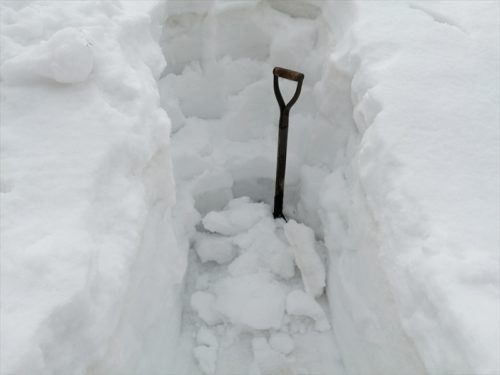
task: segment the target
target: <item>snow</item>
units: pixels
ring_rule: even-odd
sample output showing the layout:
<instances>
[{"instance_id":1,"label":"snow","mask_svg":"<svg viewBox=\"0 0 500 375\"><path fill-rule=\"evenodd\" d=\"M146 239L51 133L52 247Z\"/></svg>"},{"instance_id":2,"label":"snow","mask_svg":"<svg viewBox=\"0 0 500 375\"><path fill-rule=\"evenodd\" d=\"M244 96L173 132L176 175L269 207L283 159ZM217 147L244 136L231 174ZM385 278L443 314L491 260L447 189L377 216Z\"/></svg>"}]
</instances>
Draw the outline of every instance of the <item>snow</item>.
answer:
<instances>
[{"instance_id":1,"label":"snow","mask_svg":"<svg viewBox=\"0 0 500 375\"><path fill-rule=\"evenodd\" d=\"M242 214L246 211L251 215L257 206L263 217L244 232L239 232L241 222L237 220L227 221L224 227L228 233L237 233L232 236L208 232L199 225L192 251L198 250L198 243L230 243L238 255L232 262L207 262L201 257L192 255L187 277L186 295L190 298L189 308L185 307L182 331L186 347L192 347L193 356L180 357L173 371L181 373L253 373L295 373L295 362L303 363L304 372L323 373L333 368L342 373L341 361L335 355L331 361L326 361L311 352L311 347L303 347L295 352L296 342L317 330L330 338L322 343L325 352L336 354L338 350L326 314L322 311L328 307L324 298L319 302L299 289L302 284L301 274L293 272L283 273L283 269L275 266L290 263L292 272L295 266L283 228L283 222L272 220L270 205L262 203L256 204L246 196L230 200L222 210L210 212L214 216L224 215L233 217L231 212L236 211ZM212 255L218 254L218 245L211 248ZM198 330L196 341L192 340L192 334ZM308 232L312 230L304 226Z\"/></svg>"},{"instance_id":2,"label":"snow","mask_svg":"<svg viewBox=\"0 0 500 375\"><path fill-rule=\"evenodd\" d=\"M168 145L169 119L159 104L157 80L165 64L147 12L130 12L117 3L91 2L1 2L1 15L1 174L0 373L19 374L114 372L161 372L169 367L180 323L180 292L187 258L178 248L170 210L174 202L174 184Z\"/></svg>"},{"instance_id":3,"label":"snow","mask_svg":"<svg viewBox=\"0 0 500 375\"><path fill-rule=\"evenodd\" d=\"M293 372L289 363L287 363L286 358L280 353L273 350L265 338L261 337L253 338L252 345L256 366L258 369L260 374L265 375L280 374L278 375L292 374Z\"/></svg>"},{"instance_id":4,"label":"snow","mask_svg":"<svg viewBox=\"0 0 500 375\"><path fill-rule=\"evenodd\" d=\"M210 212L204 217L202 221L205 228L210 231L228 236L232 236L242 232L246 231L254 224L264 217L266 213L263 205L258 203L251 203L247 197L243 197L232 201L231 202L224 211L214 211Z\"/></svg>"},{"instance_id":5,"label":"snow","mask_svg":"<svg viewBox=\"0 0 500 375\"><path fill-rule=\"evenodd\" d=\"M257 272L261 267L261 259L257 253L253 252L245 252L236 258L228 267L228 272L233 276L249 274Z\"/></svg>"},{"instance_id":6,"label":"snow","mask_svg":"<svg viewBox=\"0 0 500 375\"><path fill-rule=\"evenodd\" d=\"M337 341L347 373L443 373L498 372L498 227L498 104L498 5L492 2L328 2L274 2L235 3L234 7L212 6L194 15L180 12L169 19L163 42L165 54L170 65L160 83L162 96L185 112L175 126L196 128L198 137L207 141L203 154L193 154L193 158L226 171L230 176L215 195L222 201L247 195L256 201L272 202L274 172L277 111L273 98L270 73L275 64L305 72L304 90L290 118L285 214L310 228L306 246L301 239L292 241L291 251L301 248L326 250L313 240L324 238L328 258L313 256L317 269L324 269L326 289ZM240 250L251 245L248 225L235 238L240 252L227 269L232 276L255 273L263 269L292 282L296 276L271 268L267 257L258 252L265 241L256 241L251 254ZM179 148L189 149L189 142L180 138ZM243 36L235 31L237 22L247 33ZM226 204L220 201L212 210L220 211ZM186 179L179 184L179 189L191 183ZM297 333L304 323L295 323Z\"/></svg>"},{"instance_id":7,"label":"snow","mask_svg":"<svg viewBox=\"0 0 500 375\"><path fill-rule=\"evenodd\" d=\"M229 267L230 272L234 272L238 268L254 268L255 266L264 268L284 279L291 279L295 274L295 265L293 257L288 245L280 235L280 224L273 220L267 212L267 217L263 219L248 231L233 238L233 242L240 248L246 248L248 251L239 256Z\"/></svg>"},{"instance_id":8,"label":"snow","mask_svg":"<svg viewBox=\"0 0 500 375\"><path fill-rule=\"evenodd\" d=\"M337 111L353 111L349 126L354 126L350 141L332 174L325 179L320 200L326 245L332 250L328 285L335 326L343 330L337 334L346 366L353 372L381 372L480 373L496 373L500 367L500 337L498 288L499 168L498 125L499 69L498 2L424 2L412 1L388 4L374 3L356 3L344 16L343 22L339 24L337 46L331 56L331 88L339 94L344 88L340 76L350 83L350 101ZM333 3L330 12L332 24L336 23L340 8L334 10Z\"/></svg>"},{"instance_id":9,"label":"snow","mask_svg":"<svg viewBox=\"0 0 500 375\"><path fill-rule=\"evenodd\" d=\"M195 247L196 251L202 262L213 261L217 262L218 264L222 264L230 262L234 257L234 247L231 241L226 240L225 238L211 237L204 236L199 239L196 243Z\"/></svg>"},{"instance_id":10,"label":"snow","mask_svg":"<svg viewBox=\"0 0 500 375\"><path fill-rule=\"evenodd\" d=\"M325 285L325 270L322 262L315 249L314 233L311 229L302 224L298 224L295 220L291 220L284 225L284 231L287 238L290 243L298 268L300 269L305 289L311 296L318 297L322 295Z\"/></svg>"},{"instance_id":11,"label":"snow","mask_svg":"<svg viewBox=\"0 0 500 375\"><path fill-rule=\"evenodd\" d=\"M206 374L214 374L216 367L216 355L213 347L203 346L198 346L193 349L193 353L198 363L201 370Z\"/></svg>"},{"instance_id":12,"label":"snow","mask_svg":"<svg viewBox=\"0 0 500 375\"><path fill-rule=\"evenodd\" d=\"M215 285L216 297L215 308L234 324L238 324L259 330L263 330L273 328L279 328L284 314L285 306L285 294L283 288L271 280L266 274L251 274L237 277L226 278Z\"/></svg>"},{"instance_id":13,"label":"snow","mask_svg":"<svg viewBox=\"0 0 500 375\"><path fill-rule=\"evenodd\" d=\"M319 331L326 331L331 328L324 312L319 304L308 294L300 290L294 290L287 295L286 300L286 310L289 315L294 315L307 316L315 321L315 329Z\"/></svg>"},{"instance_id":14,"label":"snow","mask_svg":"<svg viewBox=\"0 0 500 375\"><path fill-rule=\"evenodd\" d=\"M272 348L277 351L281 353L286 355L291 353L294 349L294 344L293 340L289 335L282 332L278 332L272 334L269 339L269 343Z\"/></svg>"},{"instance_id":15,"label":"snow","mask_svg":"<svg viewBox=\"0 0 500 375\"><path fill-rule=\"evenodd\" d=\"M94 61L92 50L86 37L80 30L73 28L65 28L54 33L47 41L43 41L39 44L27 49L23 53L8 60L3 64L1 74L7 82L28 82L41 77L48 78L60 83L76 83L86 81L92 70Z\"/></svg>"},{"instance_id":16,"label":"snow","mask_svg":"<svg viewBox=\"0 0 500 375\"><path fill-rule=\"evenodd\" d=\"M1 172L0 373L301 374L500 373L499 149L499 2L493 1L470 2L405 0L396 2L251 0L247 1L195 0L99 2L4 1L0 4ZM272 67L283 66L306 74L301 96L291 111L284 210L288 222L272 219L277 137L278 108L272 89ZM288 98L295 91L295 82L279 81Z\"/></svg>"},{"instance_id":17,"label":"snow","mask_svg":"<svg viewBox=\"0 0 500 375\"><path fill-rule=\"evenodd\" d=\"M210 325L214 325L219 323L223 321L223 317L215 308L215 295L207 292L201 291L197 291L192 294L190 299L191 307L196 311L198 315L206 324Z\"/></svg>"},{"instance_id":18,"label":"snow","mask_svg":"<svg viewBox=\"0 0 500 375\"><path fill-rule=\"evenodd\" d=\"M217 338L213 332L205 327L201 327L197 334L197 343L201 344L193 349L193 353L195 357L198 362L201 369L205 374L215 374L218 345Z\"/></svg>"}]
</instances>

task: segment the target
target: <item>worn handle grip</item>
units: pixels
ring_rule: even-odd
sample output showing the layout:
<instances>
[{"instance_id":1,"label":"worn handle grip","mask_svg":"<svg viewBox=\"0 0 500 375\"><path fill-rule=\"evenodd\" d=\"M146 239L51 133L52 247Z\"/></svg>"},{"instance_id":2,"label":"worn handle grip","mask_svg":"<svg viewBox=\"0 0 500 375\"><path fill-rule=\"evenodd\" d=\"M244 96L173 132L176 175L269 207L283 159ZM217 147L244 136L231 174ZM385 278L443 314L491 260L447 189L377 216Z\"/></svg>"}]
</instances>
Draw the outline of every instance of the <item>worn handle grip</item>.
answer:
<instances>
[{"instance_id":1,"label":"worn handle grip","mask_svg":"<svg viewBox=\"0 0 500 375\"><path fill-rule=\"evenodd\" d=\"M303 73L298 72L284 68L279 67L275 67L273 70L273 74L276 76L290 80L294 81L299 82L303 81L304 77Z\"/></svg>"}]
</instances>

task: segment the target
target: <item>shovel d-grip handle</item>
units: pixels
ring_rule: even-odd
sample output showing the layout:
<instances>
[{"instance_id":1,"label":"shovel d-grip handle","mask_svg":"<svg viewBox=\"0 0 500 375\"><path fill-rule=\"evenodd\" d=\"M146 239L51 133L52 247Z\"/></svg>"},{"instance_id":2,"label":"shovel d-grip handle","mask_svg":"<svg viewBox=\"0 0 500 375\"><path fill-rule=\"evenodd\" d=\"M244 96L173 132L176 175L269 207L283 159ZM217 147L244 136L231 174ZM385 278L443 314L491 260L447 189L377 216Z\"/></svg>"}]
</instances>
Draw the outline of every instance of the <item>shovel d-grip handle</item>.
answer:
<instances>
[{"instance_id":1,"label":"shovel d-grip handle","mask_svg":"<svg viewBox=\"0 0 500 375\"><path fill-rule=\"evenodd\" d=\"M295 103L300 95L302 84L304 78L304 74L291 70L279 67L275 67L273 70L274 80L274 90L280 109L280 129L282 126L283 112L289 112L291 108ZM278 79L279 77L297 82L296 90L294 94L289 103L285 103L283 98L279 87L279 83ZM289 116L287 114L287 121ZM286 123L288 127L288 120L287 123Z\"/></svg>"},{"instance_id":2,"label":"shovel d-grip handle","mask_svg":"<svg viewBox=\"0 0 500 375\"><path fill-rule=\"evenodd\" d=\"M302 73L291 70L284 68L279 67L275 67L273 70L273 75L290 80L297 81L302 81L304 78L304 74Z\"/></svg>"},{"instance_id":3,"label":"shovel d-grip handle","mask_svg":"<svg viewBox=\"0 0 500 375\"><path fill-rule=\"evenodd\" d=\"M276 67L273 69L274 81L274 91L280 109L279 132L278 139L277 162L275 190L273 218L282 218L286 220L283 214L283 202L286 166L287 142L288 133L289 113L291 108L295 103L300 95L304 74L280 67ZM289 102L285 103L280 91L278 78L280 77L297 82L296 90L293 96Z\"/></svg>"}]
</instances>

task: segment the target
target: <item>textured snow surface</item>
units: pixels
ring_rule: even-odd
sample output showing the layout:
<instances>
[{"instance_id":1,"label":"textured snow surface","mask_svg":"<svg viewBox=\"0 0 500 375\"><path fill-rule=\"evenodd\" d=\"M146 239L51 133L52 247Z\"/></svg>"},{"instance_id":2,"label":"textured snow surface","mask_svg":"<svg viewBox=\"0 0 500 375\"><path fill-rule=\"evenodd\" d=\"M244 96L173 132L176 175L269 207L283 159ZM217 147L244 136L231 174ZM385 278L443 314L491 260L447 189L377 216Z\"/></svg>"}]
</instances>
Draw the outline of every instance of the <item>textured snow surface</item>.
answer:
<instances>
[{"instance_id":1,"label":"textured snow surface","mask_svg":"<svg viewBox=\"0 0 500 375\"><path fill-rule=\"evenodd\" d=\"M200 227L196 236L199 242L205 238L213 243L217 239L217 246L212 247L213 254L218 254L222 242L233 245L236 257L230 264L220 264L214 255L212 262L206 260L207 253L192 253L185 296L191 301L184 311L182 334L185 345L179 352L183 353L185 349L192 348L188 355L178 361L173 373L202 374L292 374L297 372L315 374L344 373L335 338L328 319L328 306L324 297L316 300L303 290L302 276L298 273L283 277L279 269L273 271L272 264L275 260L265 254L273 254L273 247L282 248L289 254L294 268L291 245L285 238L283 222L273 220L270 207L264 203L256 204L246 197L231 200L221 211L211 211L201 222L210 223L205 218L222 215L241 219L230 221L235 228L241 228L241 224L257 210L263 214L260 220L248 228L246 233L238 233L232 236L211 233ZM317 246L313 237L313 243L293 243L295 247L307 253L309 246ZM315 346L300 345L307 339L316 341ZM303 231L313 231L302 224ZM227 224L223 227L232 232L232 228ZM245 263L251 263L247 267L241 266ZM238 262L239 267L231 267ZM267 242L260 242L261 237Z\"/></svg>"},{"instance_id":2,"label":"textured snow surface","mask_svg":"<svg viewBox=\"0 0 500 375\"><path fill-rule=\"evenodd\" d=\"M322 296L325 285L325 268L320 258L316 252L315 245L314 234L311 229L302 224L299 224L292 219L284 225L285 236L291 244L295 260L302 276L305 290L314 297Z\"/></svg>"},{"instance_id":3,"label":"textured snow surface","mask_svg":"<svg viewBox=\"0 0 500 375\"><path fill-rule=\"evenodd\" d=\"M165 372L175 347L176 331L175 322L180 316L179 290L185 267L185 257L178 251L169 209L174 203L174 186L169 151L169 120L160 106L156 81L165 64L152 27L152 19L145 13L131 12L114 2L42 2L30 4L15 1L0 3L2 48L1 61L1 215L0 372L10 374L130 373Z\"/></svg>"},{"instance_id":4,"label":"textured snow surface","mask_svg":"<svg viewBox=\"0 0 500 375\"><path fill-rule=\"evenodd\" d=\"M162 43L168 65L160 84L163 105L172 116L174 168L179 188L202 217L207 214L208 231L240 236L255 222L230 218L222 209L232 197L249 196L256 201L272 203L277 113L271 83L271 67L279 65L305 72L303 93L291 113L285 213L314 230L315 237L324 238L328 253L326 286L336 338L347 373L494 373L500 370L498 226L499 186L498 82L499 11L497 2L319 2L250 2L170 3L171 16L166 20ZM275 272L291 258L278 251L276 266L262 260L273 256L258 235L253 246L255 250L236 257L227 269L232 276L264 269ZM250 246L252 234L238 240L241 248ZM281 277L297 277L288 266L282 268ZM254 346L265 352L266 344L260 339ZM291 94L295 85L280 83ZM230 234L225 227L230 224L236 232ZM232 226L233 220L243 226Z\"/></svg>"},{"instance_id":5,"label":"textured snow surface","mask_svg":"<svg viewBox=\"0 0 500 375\"><path fill-rule=\"evenodd\" d=\"M402 2L363 2L352 5L350 26L348 12L332 11L332 27L339 28L336 48L331 56L331 84L342 75L349 77L352 118L358 144L324 181L320 203L326 244L331 250L328 286L334 326L344 333L337 332L345 363L352 372L399 373L405 369L409 372L454 373L496 373L500 372L499 191L499 23L500 11L498 2ZM411 340L414 350L404 352L406 339ZM331 106L329 111L338 112L339 107Z\"/></svg>"},{"instance_id":6,"label":"textured snow surface","mask_svg":"<svg viewBox=\"0 0 500 375\"><path fill-rule=\"evenodd\" d=\"M191 0L103 2L99 1L1 1L0 6L1 147L0 362L0 373L193 374L500 374L499 114L500 6L497 1L383 1ZM282 66L306 73L301 96L291 112L285 196L286 223L272 218L278 113L272 86L272 67ZM296 84L279 80L286 97L291 97Z\"/></svg>"}]
</instances>

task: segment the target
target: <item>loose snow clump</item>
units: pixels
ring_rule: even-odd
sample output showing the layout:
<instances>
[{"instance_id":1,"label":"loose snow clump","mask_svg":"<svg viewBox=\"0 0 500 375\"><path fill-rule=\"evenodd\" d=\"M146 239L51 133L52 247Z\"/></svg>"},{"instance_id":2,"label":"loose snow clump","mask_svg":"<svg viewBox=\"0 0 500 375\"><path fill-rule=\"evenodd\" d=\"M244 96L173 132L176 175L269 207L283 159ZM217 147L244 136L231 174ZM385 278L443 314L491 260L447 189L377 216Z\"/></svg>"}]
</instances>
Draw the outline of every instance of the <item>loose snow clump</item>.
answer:
<instances>
[{"instance_id":1,"label":"loose snow clump","mask_svg":"<svg viewBox=\"0 0 500 375\"><path fill-rule=\"evenodd\" d=\"M78 83L87 80L94 66L94 59L91 45L83 32L75 28L70 27L58 31L48 40L7 61L2 67L2 76L7 82L26 81L33 79L37 76L47 78L60 83Z\"/></svg>"}]
</instances>

